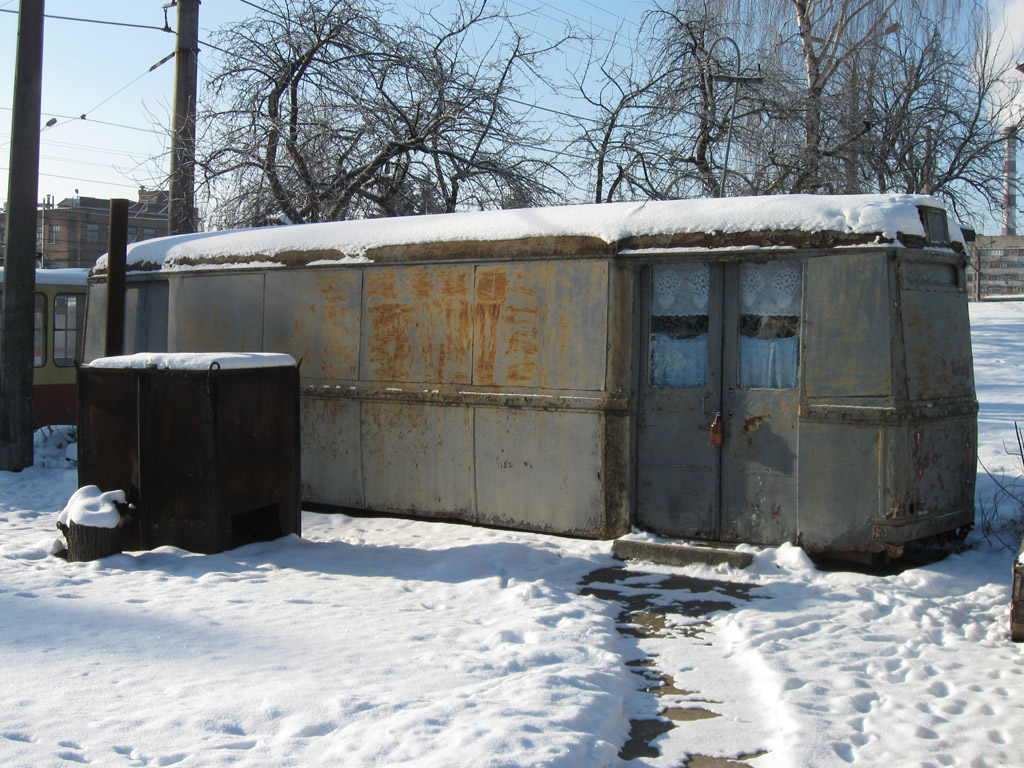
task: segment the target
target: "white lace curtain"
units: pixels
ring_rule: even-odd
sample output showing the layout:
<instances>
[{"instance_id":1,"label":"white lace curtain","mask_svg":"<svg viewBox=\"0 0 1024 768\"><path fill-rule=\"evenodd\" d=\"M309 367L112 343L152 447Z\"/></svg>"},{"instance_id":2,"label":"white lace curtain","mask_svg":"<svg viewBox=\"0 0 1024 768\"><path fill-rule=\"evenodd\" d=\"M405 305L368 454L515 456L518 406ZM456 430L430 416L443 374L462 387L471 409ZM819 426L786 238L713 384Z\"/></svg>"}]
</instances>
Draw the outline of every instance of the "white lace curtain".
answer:
<instances>
[{"instance_id":1,"label":"white lace curtain","mask_svg":"<svg viewBox=\"0 0 1024 768\"><path fill-rule=\"evenodd\" d=\"M655 266L652 271L652 286L653 298L651 314L650 355L650 381L653 386L674 387L703 386L707 380L708 346L708 311L710 280L710 270L706 263Z\"/></svg>"},{"instance_id":2,"label":"white lace curtain","mask_svg":"<svg viewBox=\"0 0 1024 768\"><path fill-rule=\"evenodd\" d=\"M801 264L795 262L774 262L765 264L740 264L739 385L744 388L791 389L797 385L800 341L799 337L802 290ZM710 273L707 263L656 265L652 270L652 295L650 345L650 381L653 386L674 387L704 386L708 375L708 316Z\"/></svg>"},{"instance_id":3,"label":"white lace curtain","mask_svg":"<svg viewBox=\"0 0 1024 768\"><path fill-rule=\"evenodd\" d=\"M744 388L792 389L797 385L800 340L799 331L802 291L801 265L796 262L773 262L766 264L742 264L740 268L740 301L741 329L739 341L739 385Z\"/></svg>"}]
</instances>

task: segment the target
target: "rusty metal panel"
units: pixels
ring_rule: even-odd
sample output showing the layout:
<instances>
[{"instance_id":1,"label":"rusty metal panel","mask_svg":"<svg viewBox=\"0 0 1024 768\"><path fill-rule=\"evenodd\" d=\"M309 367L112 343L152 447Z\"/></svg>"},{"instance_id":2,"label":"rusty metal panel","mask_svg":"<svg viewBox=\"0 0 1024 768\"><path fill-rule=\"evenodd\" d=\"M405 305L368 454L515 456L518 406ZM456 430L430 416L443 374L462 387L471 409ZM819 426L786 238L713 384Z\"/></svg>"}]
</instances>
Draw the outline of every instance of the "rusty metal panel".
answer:
<instances>
[{"instance_id":1,"label":"rusty metal panel","mask_svg":"<svg viewBox=\"0 0 1024 768\"><path fill-rule=\"evenodd\" d=\"M810 259L806 264L807 288L805 295L805 391L808 399L861 396L890 396L892 392L892 364L891 303L889 289L889 265L885 252L861 255L847 254Z\"/></svg>"},{"instance_id":2,"label":"rusty metal panel","mask_svg":"<svg viewBox=\"0 0 1024 768\"><path fill-rule=\"evenodd\" d=\"M473 506L473 435L472 408L411 403L362 401L361 436L365 504L369 509L471 518Z\"/></svg>"},{"instance_id":3,"label":"rusty metal panel","mask_svg":"<svg viewBox=\"0 0 1024 768\"><path fill-rule=\"evenodd\" d=\"M795 540L798 532L798 412L796 391L740 390L727 395L723 405L730 410L725 415L725 440L723 445L721 540L765 544L776 544Z\"/></svg>"},{"instance_id":4,"label":"rusty metal panel","mask_svg":"<svg viewBox=\"0 0 1024 768\"><path fill-rule=\"evenodd\" d=\"M919 517L943 512L973 504L975 485L975 470L977 459L977 438L976 421L972 418L958 418L931 422L918 420L910 425L903 434L907 442L906 452L909 459L903 470L909 476L904 497L896 499L900 507L889 510L891 516L905 515Z\"/></svg>"},{"instance_id":5,"label":"rusty metal panel","mask_svg":"<svg viewBox=\"0 0 1024 768\"><path fill-rule=\"evenodd\" d=\"M473 365L473 383L482 386L513 386L600 391L605 385L608 312L608 264L603 261L569 261L552 263L535 262L478 266L476 272L475 346Z\"/></svg>"},{"instance_id":6,"label":"rusty metal panel","mask_svg":"<svg viewBox=\"0 0 1024 768\"><path fill-rule=\"evenodd\" d=\"M602 463L603 445L602 418L600 413L511 409L477 408L475 412L475 446L477 522L506 525L581 535L608 536L602 493Z\"/></svg>"},{"instance_id":7,"label":"rusty metal panel","mask_svg":"<svg viewBox=\"0 0 1024 768\"><path fill-rule=\"evenodd\" d=\"M635 420L627 413L612 414L606 412L602 417L601 429L603 436L602 498L604 510L604 536L622 536L630 531L634 507L633 500L635 492L635 474L633 465L635 436L632 426Z\"/></svg>"},{"instance_id":8,"label":"rusty metal panel","mask_svg":"<svg viewBox=\"0 0 1024 768\"><path fill-rule=\"evenodd\" d=\"M882 428L879 424L852 425L848 424L803 422L800 426L799 452L802 471L799 477L799 542L810 551L834 550L868 551L871 539L871 521L878 518L882 460Z\"/></svg>"},{"instance_id":9,"label":"rusty metal panel","mask_svg":"<svg viewBox=\"0 0 1024 768\"><path fill-rule=\"evenodd\" d=\"M90 283L88 289L85 339L83 361L87 363L104 356L105 352L106 303L107 287L105 283Z\"/></svg>"},{"instance_id":10,"label":"rusty metal panel","mask_svg":"<svg viewBox=\"0 0 1024 768\"><path fill-rule=\"evenodd\" d=\"M133 354L139 352L166 352L168 340L168 310L169 290L167 280L148 280L146 281L131 281L126 284L124 354Z\"/></svg>"},{"instance_id":11,"label":"rusty metal panel","mask_svg":"<svg viewBox=\"0 0 1024 768\"><path fill-rule=\"evenodd\" d=\"M365 271L363 319L360 347L360 378L365 381L392 382L466 384L471 378L473 268L468 265L373 267Z\"/></svg>"},{"instance_id":12,"label":"rusty metal panel","mask_svg":"<svg viewBox=\"0 0 1024 768\"><path fill-rule=\"evenodd\" d=\"M141 352L167 352L168 336L168 310L169 292L167 280L132 280L126 284L124 352L130 354ZM84 363L105 356L104 344L105 334L107 285L103 283L89 284L84 355Z\"/></svg>"},{"instance_id":13,"label":"rusty metal panel","mask_svg":"<svg viewBox=\"0 0 1024 768\"><path fill-rule=\"evenodd\" d=\"M578 261L543 265L538 275L547 285L547 304L543 318L541 386L554 389L603 390L605 386L608 327L608 264L604 261Z\"/></svg>"},{"instance_id":14,"label":"rusty metal panel","mask_svg":"<svg viewBox=\"0 0 1024 768\"><path fill-rule=\"evenodd\" d=\"M908 396L912 401L939 398L962 397L974 399L973 362L966 295L955 290L905 290L900 293L906 363Z\"/></svg>"},{"instance_id":15,"label":"rusty metal panel","mask_svg":"<svg viewBox=\"0 0 1024 768\"><path fill-rule=\"evenodd\" d=\"M317 398L306 393L301 399L302 477L303 498L314 502L359 508L365 506L362 488L360 430L360 402L354 399L332 398Z\"/></svg>"},{"instance_id":16,"label":"rusty metal panel","mask_svg":"<svg viewBox=\"0 0 1024 768\"><path fill-rule=\"evenodd\" d=\"M486 386L539 386L541 381L539 360L542 299L531 273L539 265L532 263L516 265L500 265L477 267L476 282L475 344L473 366L473 384Z\"/></svg>"},{"instance_id":17,"label":"rusty metal panel","mask_svg":"<svg viewBox=\"0 0 1024 768\"><path fill-rule=\"evenodd\" d=\"M171 278L169 291L168 352L262 352L264 275L260 272L248 274L199 275Z\"/></svg>"},{"instance_id":18,"label":"rusty metal panel","mask_svg":"<svg viewBox=\"0 0 1024 768\"><path fill-rule=\"evenodd\" d=\"M285 352L302 361L301 372L304 379L327 380L355 380L358 374L361 309L361 271L352 269L328 270L305 270L269 271L266 276L263 339L263 352Z\"/></svg>"}]
</instances>

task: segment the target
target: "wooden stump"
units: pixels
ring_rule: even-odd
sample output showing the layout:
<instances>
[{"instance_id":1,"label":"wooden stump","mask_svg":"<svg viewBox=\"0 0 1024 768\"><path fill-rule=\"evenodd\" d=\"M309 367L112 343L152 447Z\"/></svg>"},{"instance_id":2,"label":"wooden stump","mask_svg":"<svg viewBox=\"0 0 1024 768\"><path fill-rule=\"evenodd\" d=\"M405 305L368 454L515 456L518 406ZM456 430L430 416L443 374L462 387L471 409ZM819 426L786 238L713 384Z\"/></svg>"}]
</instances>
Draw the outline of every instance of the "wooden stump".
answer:
<instances>
[{"instance_id":1,"label":"wooden stump","mask_svg":"<svg viewBox=\"0 0 1024 768\"><path fill-rule=\"evenodd\" d=\"M121 527L107 528L80 525L71 520L68 526L57 522L58 527L64 535L67 545L67 560L72 561L89 561L123 552Z\"/></svg>"},{"instance_id":2,"label":"wooden stump","mask_svg":"<svg viewBox=\"0 0 1024 768\"><path fill-rule=\"evenodd\" d=\"M1024 561L1024 544L1022 544L1021 551L1014 563L1011 597L1011 615L1010 619L1011 639L1016 642L1024 642Z\"/></svg>"}]
</instances>

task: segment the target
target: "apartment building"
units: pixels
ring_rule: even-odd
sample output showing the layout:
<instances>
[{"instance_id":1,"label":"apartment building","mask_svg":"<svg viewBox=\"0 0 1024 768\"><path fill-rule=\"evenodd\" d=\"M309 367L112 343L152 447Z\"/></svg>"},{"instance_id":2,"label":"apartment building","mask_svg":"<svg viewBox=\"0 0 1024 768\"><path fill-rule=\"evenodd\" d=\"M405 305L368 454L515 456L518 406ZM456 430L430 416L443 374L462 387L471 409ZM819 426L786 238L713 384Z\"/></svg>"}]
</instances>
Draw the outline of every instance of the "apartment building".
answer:
<instances>
[{"instance_id":1,"label":"apartment building","mask_svg":"<svg viewBox=\"0 0 1024 768\"><path fill-rule=\"evenodd\" d=\"M108 242L109 199L76 196L54 203L52 196L48 196L37 211L37 266L47 268L80 267L92 267L98 257L107 252ZM167 191L139 189L138 201L129 205L128 239L129 243L166 235L168 231L168 195ZM4 260L6 252L7 205L0 214L0 264Z\"/></svg>"},{"instance_id":2,"label":"apartment building","mask_svg":"<svg viewBox=\"0 0 1024 768\"><path fill-rule=\"evenodd\" d=\"M978 235L970 250L970 264L967 269L967 285L969 297L976 300L1000 297L1019 297L1024 299L1024 236L1016 235L1006 235L988 236Z\"/></svg>"}]
</instances>

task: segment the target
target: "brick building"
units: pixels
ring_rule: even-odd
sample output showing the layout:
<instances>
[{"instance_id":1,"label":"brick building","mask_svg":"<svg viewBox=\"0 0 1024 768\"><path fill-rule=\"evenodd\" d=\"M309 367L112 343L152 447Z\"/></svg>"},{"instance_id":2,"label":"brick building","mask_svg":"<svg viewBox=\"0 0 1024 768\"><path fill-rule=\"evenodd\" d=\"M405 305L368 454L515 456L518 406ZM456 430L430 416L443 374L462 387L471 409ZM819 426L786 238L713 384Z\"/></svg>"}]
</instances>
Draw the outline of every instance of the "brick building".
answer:
<instances>
[{"instance_id":1,"label":"brick building","mask_svg":"<svg viewBox=\"0 0 1024 768\"><path fill-rule=\"evenodd\" d=\"M106 253L108 244L109 199L75 196L54 204L52 196L48 196L37 212L37 266L49 268L76 267L92 267L99 256ZM139 200L129 206L128 235L129 243L166 235L168 231L168 193L164 191L139 189ZM7 205L0 213L0 265L4 261L6 250Z\"/></svg>"}]
</instances>

